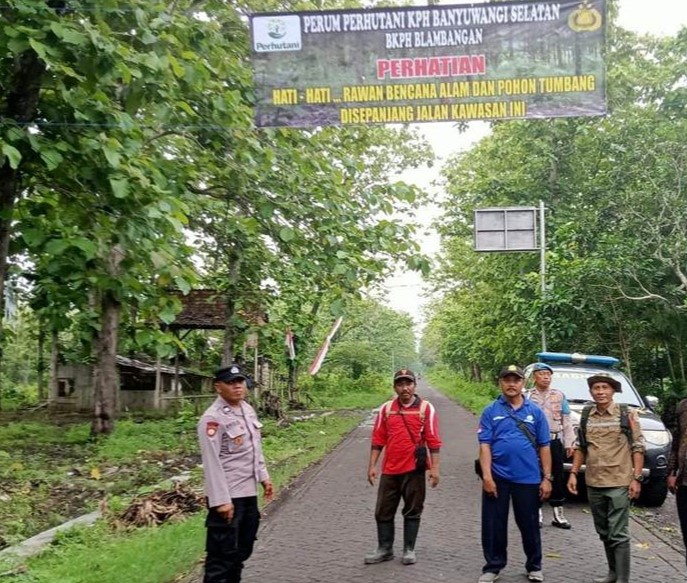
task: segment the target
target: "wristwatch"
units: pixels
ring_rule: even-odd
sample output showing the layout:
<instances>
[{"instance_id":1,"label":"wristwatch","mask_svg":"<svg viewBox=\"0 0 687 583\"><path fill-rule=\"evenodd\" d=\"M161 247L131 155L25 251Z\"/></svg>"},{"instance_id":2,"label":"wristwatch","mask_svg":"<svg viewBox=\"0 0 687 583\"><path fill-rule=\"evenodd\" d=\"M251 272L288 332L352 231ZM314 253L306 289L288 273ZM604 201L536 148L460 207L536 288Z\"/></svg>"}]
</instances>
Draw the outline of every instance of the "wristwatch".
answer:
<instances>
[{"instance_id":1,"label":"wristwatch","mask_svg":"<svg viewBox=\"0 0 687 583\"><path fill-rule=\"evenodd\" d=\"M547 481L553 482L554 478L555 477L551 474L546 474L545 476L544 474L544 479L549 480Z\"/></svg>"},{"instance_id":2,"label":"wristwatch","mask_svg":"<svg viewBox=\"0 0 687 583\"><path fill-rule=\"evenodd\" d=\"M633 473L632 479L640 483L640 484L644 482L644 477L641 473L636 475L634 474Z\"/></svg>"}]
</instances>

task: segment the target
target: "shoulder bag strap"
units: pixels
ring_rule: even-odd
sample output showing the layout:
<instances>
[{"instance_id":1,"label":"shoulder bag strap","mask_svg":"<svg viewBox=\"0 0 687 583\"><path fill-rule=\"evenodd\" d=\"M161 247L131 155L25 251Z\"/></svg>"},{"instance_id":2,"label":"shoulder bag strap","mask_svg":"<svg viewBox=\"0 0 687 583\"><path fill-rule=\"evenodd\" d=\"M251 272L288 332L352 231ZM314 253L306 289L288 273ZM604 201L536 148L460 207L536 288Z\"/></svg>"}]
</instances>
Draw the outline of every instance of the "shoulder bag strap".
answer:
<instances>
[{"instance_id":1,"label":"shoulder bag strap","mask_svg":"<svg viewBox=\"0 0 687 583\"><path fill-rule=\"evenodd\" d=\"M513 418L517 425L520 430L524 433L531 443L536 451L538 450L535 438L534 436L524 422L516 416L514 412L509 410L509 415Z\"/></svg>"},{"instance_id":2,"label":"shoulder bag strap","mask_svg":"<svg viewBox=\"0 0 687 583\"><path fill-rule=\"evenodd\" d=\"M418 445L421 441L422 433L424 429L424 422L422 428L420 432L420 439L416 442L413 436L406 419L403 410L402 412L400 401L399 404L399 409L398 414L401 416L405 426L410 438L414 445ZM422 399L421 404L422 406Z\"/></svg>"}]
</instances>

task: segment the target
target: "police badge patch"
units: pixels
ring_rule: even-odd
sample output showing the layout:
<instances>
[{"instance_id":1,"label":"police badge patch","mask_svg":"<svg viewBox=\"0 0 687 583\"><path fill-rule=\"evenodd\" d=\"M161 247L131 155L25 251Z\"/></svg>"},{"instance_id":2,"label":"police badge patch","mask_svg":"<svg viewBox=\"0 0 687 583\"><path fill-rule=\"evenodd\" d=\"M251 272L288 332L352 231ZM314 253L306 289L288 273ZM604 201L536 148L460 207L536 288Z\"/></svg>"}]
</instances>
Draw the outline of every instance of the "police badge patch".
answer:
<instances>
[{"instance_id":1,"label":"police badge patch","mask_svg":"<svg viewBox=\"0 0 687 583\"><path fill-rule=\"evenodd\" d=\"M214 436L217 432L219 425L219 423L214 421L208 421L206 425L206 433L208 437L214 437Z\"/></svg>"}]
</instances>

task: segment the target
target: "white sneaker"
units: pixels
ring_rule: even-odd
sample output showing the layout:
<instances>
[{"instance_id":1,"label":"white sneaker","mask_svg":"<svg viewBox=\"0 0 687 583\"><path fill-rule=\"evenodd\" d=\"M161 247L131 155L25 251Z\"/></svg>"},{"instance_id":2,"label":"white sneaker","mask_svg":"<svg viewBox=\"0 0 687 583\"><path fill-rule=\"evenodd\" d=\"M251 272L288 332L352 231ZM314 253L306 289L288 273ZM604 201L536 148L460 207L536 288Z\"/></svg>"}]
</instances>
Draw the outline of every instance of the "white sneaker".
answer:
<instances>
[{"instance_id":1,"label":"white sneaker","mask_svg":"<svg viewBox=\"0 0 687 583\"><path fill-rule=\"evenodd\" d=\"M543 582L544 580L543 574L542 571L533 571L528 573L528 580L534 582Z\"/></svg>"},{"instance_id":2,"label":"white sneaker","mask_svg":"<svg viewBox=\"0 0 687 583\"><path fill-rule=\"evenodd\" d=\"M485 572L483 573L482 573L478 580L478 583L491 583L495 581L499 578L499 573Z\"/></svg>"}]
</instances>

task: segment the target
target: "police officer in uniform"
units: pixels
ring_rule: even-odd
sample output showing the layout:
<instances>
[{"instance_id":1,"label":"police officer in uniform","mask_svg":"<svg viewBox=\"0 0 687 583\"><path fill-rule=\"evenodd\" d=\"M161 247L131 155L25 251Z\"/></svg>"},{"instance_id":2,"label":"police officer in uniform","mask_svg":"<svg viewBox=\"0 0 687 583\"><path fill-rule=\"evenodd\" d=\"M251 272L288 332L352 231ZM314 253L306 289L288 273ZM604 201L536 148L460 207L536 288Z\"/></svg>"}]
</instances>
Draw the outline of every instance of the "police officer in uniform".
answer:
<instances>
[{"instance_id":1,"label":"police officer in uniform","mask_svg":"<svg viewBox=\"0 0 687 583\"><path fill-rule=\"evenodd\" d=\"M262 484L265 500L271 500L273 489L262 452L260 431L261 425L253 408L244 400L247 392L247 377L239 365L235 364L215 372L214 385L218 397L204 413L197 427L203 466L205 490L209 512L206 521L207 533L204 583L240 583L244 563L251 555L258 530L260 518L257 495L258 483Z\"/></svg>"},{"instance_id":2,"label":"police officer in uniform","mask_svg":"<svg viewBox=\"0 0 687 583\"><path fill-rule=\"evenodd\" d=\"M526 393L528 398L542 409L546 415L550 430L550 447L551 451L553 483L549 504L553 510L553 519L551 524L556 527L569 530L571 526L564 514L563 508L565 500L566 488L564 474L564 457L572 457L575 436L570 417L570 408L564 393L551 387L553 370L548 364L539 362L532 365L534 387ZM541 527L543 521L542 512L540 508L539 513L539 523Z\"/></svg>"}]
</instances>

